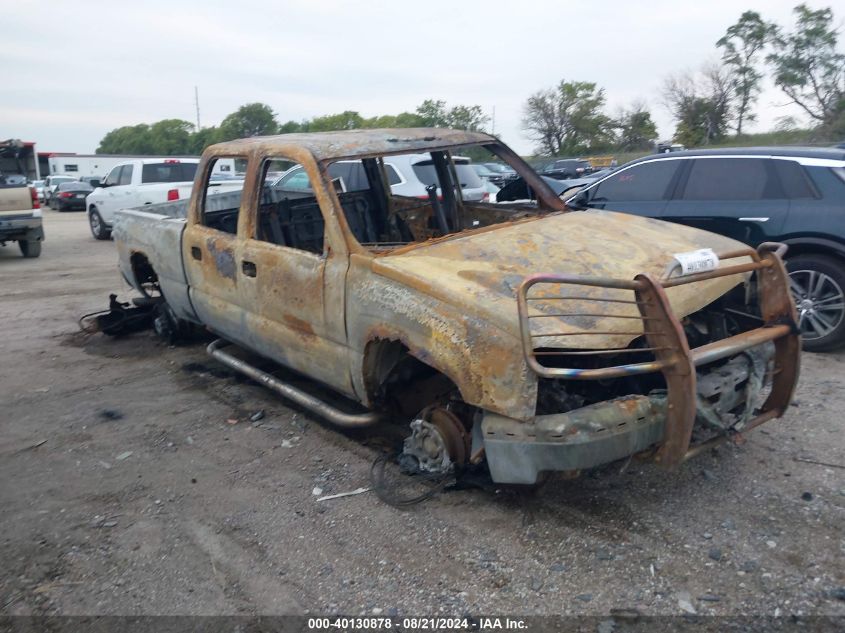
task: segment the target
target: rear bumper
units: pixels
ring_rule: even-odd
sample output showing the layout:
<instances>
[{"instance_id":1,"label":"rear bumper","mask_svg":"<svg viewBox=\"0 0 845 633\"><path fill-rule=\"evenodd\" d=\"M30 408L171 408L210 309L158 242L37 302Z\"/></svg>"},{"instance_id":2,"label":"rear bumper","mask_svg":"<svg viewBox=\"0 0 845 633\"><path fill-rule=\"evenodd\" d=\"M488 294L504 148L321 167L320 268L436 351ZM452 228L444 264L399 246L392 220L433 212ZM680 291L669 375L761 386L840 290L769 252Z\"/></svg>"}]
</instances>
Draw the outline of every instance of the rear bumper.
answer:
<instances>
[{"instance_id":1,"label":"rear bumper","mask_svg":"<svg viewBox=\"0 0 845 633\"><path fill-rule=\"evenodd\" d=\"M42 222L42 218L38 217L33 217L31 213L27 214L0 216L0 241L25 240L43 240L44 236Z\"/></svg>"},{"instance_id":2,"label":"rear bumper","mask_svg":"<svg viewBox=\"0 0 845 633\"><path fill-rule=\"evenodd\" d=\"M57 206L58 210L72 209L73 210L86 210L86 205L84 200L74 201L67 201L57 200Z\"/></svg>"}]
</instances>

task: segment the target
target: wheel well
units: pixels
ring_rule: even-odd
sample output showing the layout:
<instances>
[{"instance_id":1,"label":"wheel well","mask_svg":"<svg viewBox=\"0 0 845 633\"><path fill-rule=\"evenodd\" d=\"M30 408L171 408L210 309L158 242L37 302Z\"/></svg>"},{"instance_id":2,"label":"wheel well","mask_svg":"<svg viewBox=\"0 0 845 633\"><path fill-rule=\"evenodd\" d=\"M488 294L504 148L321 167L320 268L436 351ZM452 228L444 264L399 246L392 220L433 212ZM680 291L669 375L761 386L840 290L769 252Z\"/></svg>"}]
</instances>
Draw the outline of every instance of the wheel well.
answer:
<instances>
[{"instance_id":1,"label":"wheel well","mask_svg":"<svg viewBox=\"0 0 845 633\"><path fill-rule=\"evenodd\" d=\"M140 252L134 252L130 257L130 263L132 272L135 282L137 288L142 289L149 287L158 290L158 276L145 254Z\"/></svg>"},{"instance_id":2,"label":"wheel well","mask_svg":"<svg viewBox=\"0 0 845 633\"><path fill-rule=\"evenodd\" d=\"M439 401L446 401L452 396L460 396L458 388L450 378L440 371L416 358L405 344L398 340L377 338L370 341L365 348L363 369L365 385L369 401L377 407L383 407L394 411L404 418L413 416L425 407Z\"/></svg>"},{"instance_id":3,"label":"wheel well","mask_svg":"<svg viewBox=\"0 0 845 633\"><path fill-rule=\"evenodd\" d=\"M790 258L802 255L816 255L834 258L845 266L845 253L839 251L826 245L810 243L798 243L796 244L789 244L785 259L787 262Z\"/></svg>"}]
</instances>

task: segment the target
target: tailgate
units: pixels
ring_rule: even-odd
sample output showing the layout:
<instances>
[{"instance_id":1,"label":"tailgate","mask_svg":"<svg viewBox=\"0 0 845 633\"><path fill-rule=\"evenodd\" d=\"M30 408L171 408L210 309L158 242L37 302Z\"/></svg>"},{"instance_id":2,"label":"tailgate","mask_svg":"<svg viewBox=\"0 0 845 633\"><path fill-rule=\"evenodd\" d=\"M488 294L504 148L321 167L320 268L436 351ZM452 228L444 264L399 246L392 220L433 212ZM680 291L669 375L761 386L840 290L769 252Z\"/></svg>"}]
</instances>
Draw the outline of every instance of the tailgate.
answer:
<instances>
[{"instance_id":1,"label":"tailgate","mask_svg":"<svg viewBox=\"0 0 845 633\"><path fill-rule=\"evenodd\" d=\"M21 187L0 187L0 213L28 211L32 209L32 199L29 187L23 186Z\"/></svg>"}]
</instances>

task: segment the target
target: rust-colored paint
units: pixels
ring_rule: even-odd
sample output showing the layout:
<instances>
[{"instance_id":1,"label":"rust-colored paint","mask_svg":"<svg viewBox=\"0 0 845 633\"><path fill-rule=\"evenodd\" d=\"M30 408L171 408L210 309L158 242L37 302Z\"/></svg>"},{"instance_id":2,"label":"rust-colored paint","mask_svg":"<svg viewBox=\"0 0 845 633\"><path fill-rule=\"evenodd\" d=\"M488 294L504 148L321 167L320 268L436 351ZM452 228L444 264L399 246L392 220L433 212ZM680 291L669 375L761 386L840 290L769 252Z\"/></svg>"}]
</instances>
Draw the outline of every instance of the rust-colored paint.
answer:
<instances>
[{"instance_id":1,"label":"rust-colored paint","mask_svg":"<svg viewBox=\"0 0 845 633\"><path fill-rule=\"evenodd\" d=\"M798 372L798 338L774 327L795 321L780 257L765 249L759 254L726 237L643 217L603 211L570 212L533 171L494 136L457 131L421 129L417 130L369 130L251 138L212 146L205 152L199 168L181 247L196 318L230 339L300 371L371 407L378 382L378 363L370 356L381 341L399 341L412 355L449 377L467 403L513 420L530 421L535 417L538 377L552 374L535 357L534 348L590 353L625 348L644 334L655 355L651 362L597 370L577 370L555 376L583 380L661 371L669 382L667 435L657 457L672 466L686 455L695 406L695 364L713 354L736 353L751 339L745 335L711 349L689 350L679 320L703 308L746 279L750 271L760 276L767 333L775 342L778 373L763 412L783 413ZM390 200L391 213L403 213L414 242L369 249L358 243L350 228L326 167L333 161L437 150L453 152L481 144L512 164L538 194L538 208L519 208L464 204L458 209L465 226L481 226L437 238L429 227L430 206L395 197ZM301 164L310 181L325 224L323 253L310 253L257 240L259 197L264 181L264 161L282 158ZM235 236L202 225L203 188L215 157L242 157L248 164ZM672 253L709 247L736 260L718 272L679 278L666 268ZM580 306L574 313L561 310L561 301Z\"/></svg>"},{"instance_id":2,"label":"rust-colored paint","mask_svg":"<svg viewBox=\"0 0 845 633\"><path fill-rule=\"evenodd\" d=\"M655 357L661 364L667 387L667 402L666 421L663 442L654 459L670 468L680 463L689 446L696 412L696 374L687 340L680 322L673 316L666 292L658 280L649 274L640 274L635 279L641 284L636 294L641 315L648 325L647 342L654 350Z\"/></svg>"},{"instance_id":3,"label":"rust-colored paint","mask_svg":"<svg viewBox=\"0 0 845 633\"><path fill-rule=\"evenodd\" d=\"M306 321L290 314L282 314L282 320L292 329L300 332L305 335L310 336L314 336L314 331L311 325Z\"/></svg>"}]
</instances>

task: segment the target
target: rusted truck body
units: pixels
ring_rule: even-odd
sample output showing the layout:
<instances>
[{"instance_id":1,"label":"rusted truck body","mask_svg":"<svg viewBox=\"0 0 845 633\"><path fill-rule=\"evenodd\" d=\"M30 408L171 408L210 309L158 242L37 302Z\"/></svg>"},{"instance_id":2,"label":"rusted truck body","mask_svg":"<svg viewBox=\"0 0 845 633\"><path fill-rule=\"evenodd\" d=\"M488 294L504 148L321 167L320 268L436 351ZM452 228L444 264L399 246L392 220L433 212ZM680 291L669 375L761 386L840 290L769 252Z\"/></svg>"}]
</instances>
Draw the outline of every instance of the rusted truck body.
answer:
<instances>
[{"instance_id":1,"label":"rusted truck body","mask_svg":"<svg viewBox=\"0 0 845 633\"><path fill-rule=\"evenodd\" d=\"M197 323L220 335L209 353L341 426L365 426L386 419L411 426L402 456L420 472L441 472L486 461L495 482L531 484L545 471L575 472L639 454L672 468L699 450L784 414L799 374L799 339L779 245L763 245L756 251L727 238L688 227L614 212L569 210L527 164L492 135L440 129L394 129L258 137L214 145L204 152L190 202L119 211L113 229L123 276L135 288L162 301L162 328ZM466 203L450 157L484 148L515 169L532 189L537 200L508 204ZM393 195L382 157L404 153L429 153L437 181L426 200ZM222 349L231 342L328 386L350 405L329 403L289 386ZM234 158L247 166L243 190L215 196L206 185L216 160ZM309 178L304 190L276 189L270 176L282 160L302 167ZM708 248L719 257L715 269L688 273L674 255ZM333 174L340 163L358 165L364 184L352 189Z\"/></svg>"}]
</instances>

